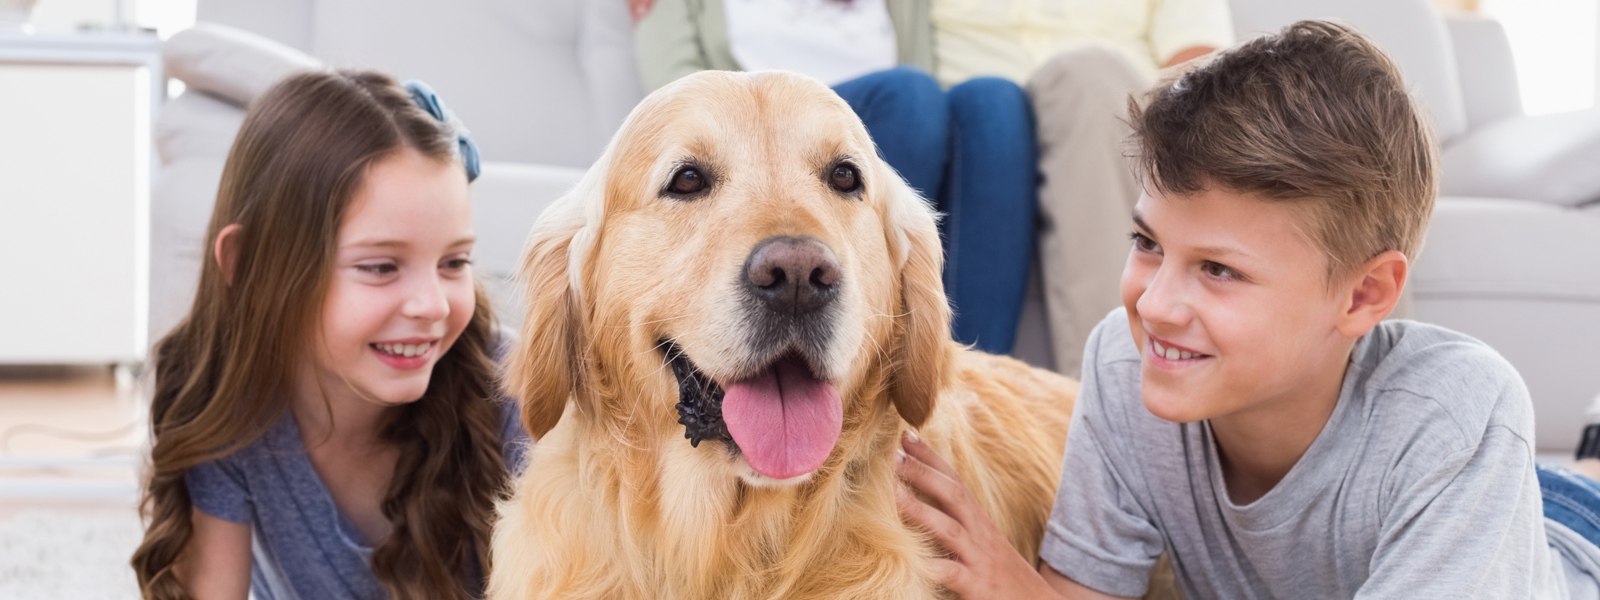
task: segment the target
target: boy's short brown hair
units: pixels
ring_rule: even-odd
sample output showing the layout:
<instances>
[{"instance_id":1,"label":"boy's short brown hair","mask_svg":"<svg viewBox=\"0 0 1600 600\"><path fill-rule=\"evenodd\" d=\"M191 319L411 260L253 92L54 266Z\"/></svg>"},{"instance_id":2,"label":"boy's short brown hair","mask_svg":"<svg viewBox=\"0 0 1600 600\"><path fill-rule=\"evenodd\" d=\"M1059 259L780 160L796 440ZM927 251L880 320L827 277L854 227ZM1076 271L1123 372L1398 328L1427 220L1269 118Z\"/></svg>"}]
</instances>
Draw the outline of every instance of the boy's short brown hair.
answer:
<instances>
[{"instance_id":1,"label":"boy's short brown hair","mask_svg":"<svg viewBox=\"0 0 1600 600\"><path fill-rule=\"evenodd\" d=\"M1148 185L1168 196L1203 192L1212 186L1273 201L1287 201L1305 209L1308 234L1329 258L1328 277L1344 275L1385 251L1398 250L1415 260L1436 195L1436 145L1429 127L1408 92L1397 66L1367 37L1344 25L1321 21L1300 21L1278 33L1254 39L1163 82L1148 94L1142 107L1130 99L1130 114L1140 167Z\"/></svg>"}]
</instances>

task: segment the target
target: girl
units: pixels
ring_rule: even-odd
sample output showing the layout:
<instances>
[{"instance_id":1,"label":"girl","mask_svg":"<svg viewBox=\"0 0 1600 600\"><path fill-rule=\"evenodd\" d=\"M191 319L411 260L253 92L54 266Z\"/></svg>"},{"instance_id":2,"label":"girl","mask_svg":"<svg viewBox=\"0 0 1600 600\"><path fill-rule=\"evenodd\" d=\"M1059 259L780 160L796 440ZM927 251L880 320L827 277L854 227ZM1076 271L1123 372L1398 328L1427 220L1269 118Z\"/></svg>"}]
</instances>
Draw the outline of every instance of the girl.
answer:
<instances>
[{"instance_id":1,"label":"girl","mask_svg":"<svg viewBox=\"0 0 1600 600\"><path fill-rule=\"evenodd\" d=\"M492 509L525 440L511 404L497 404L490 315L484 293L474 282L468 184L477 167L476 151L425 85L401 86L385 75L367 72L313 72L277 84L251 107L226 164L207 239L212 259L205 262L192 312L158 345L152 415L152 468L141 506L149 525L132 562L145 598L307 598L465 598L478 595L486 571Z\"/></svg>"}]
</instances>

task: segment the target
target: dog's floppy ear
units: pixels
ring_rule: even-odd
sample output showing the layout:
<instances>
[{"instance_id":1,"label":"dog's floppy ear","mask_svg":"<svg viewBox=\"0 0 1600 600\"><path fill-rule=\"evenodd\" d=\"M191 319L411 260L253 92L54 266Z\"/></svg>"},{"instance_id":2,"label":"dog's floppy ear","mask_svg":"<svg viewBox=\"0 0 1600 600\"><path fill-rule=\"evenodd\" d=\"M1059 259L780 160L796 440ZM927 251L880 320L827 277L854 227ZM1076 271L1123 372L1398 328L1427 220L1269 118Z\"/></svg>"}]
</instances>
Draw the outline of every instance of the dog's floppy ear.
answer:
<instances>
[{"instance_id":1,"label":"dog's floppy ear","mask_svg":"<svg viewBox=\"0 0 1600 600\"><path fill-rule=\"evenodd\" d=\"M507 389L520 400L523 425L535 439L540 438L557 424L582 377L587 346L582 310L581 277L596 229L594 221L603 202L608 157L603 155L577 185L542 214L525 243L519 277L523 285L526 309L520 337L505 362Z\"/></svg>"},{"instance_id":2,"label":"dog's floppy ear","mask_svg":"<svg viewBox=\"0 0 1600 600\"><path fill-rule=\"evenodd\" d=\"M894 345L889 386L890 397L901 417L913 426L921 426L932 413L939 394L947 385L951 370L950 327L951 315L942 286L942 250L933 210L909 185L890 169L884 168L885 178L891 181L885 225L891 251L898 263L899 312L895 316L896 341Z\"/></svg>"}]
</instances>

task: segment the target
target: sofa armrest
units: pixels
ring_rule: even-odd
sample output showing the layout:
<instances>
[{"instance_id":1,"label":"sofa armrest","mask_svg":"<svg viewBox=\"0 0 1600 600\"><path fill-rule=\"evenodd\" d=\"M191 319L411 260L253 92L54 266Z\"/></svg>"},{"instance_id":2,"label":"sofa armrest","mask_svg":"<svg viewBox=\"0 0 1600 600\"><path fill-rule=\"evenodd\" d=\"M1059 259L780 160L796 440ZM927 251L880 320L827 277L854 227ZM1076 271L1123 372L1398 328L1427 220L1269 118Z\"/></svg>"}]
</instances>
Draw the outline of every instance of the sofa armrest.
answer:
<instances>
[{"instance_id":1,"label":"sofa armrest","mask_svg":"<svg viewBox=\"0 0 1600 600\"><path fill-rule=\"evenodd\" d=\"M1524 114L1518 84L1518 78L1509 43L1504 28L1497 20L1467 15L1449 15L1444 18L1451 39L1464 100L1468 131L1508 118Z\"/></svg>"},{"instance_id":2,"label":"sofa armrest","mask_svg":"<svg viewBox=\"0 0 1600 600\"><path fill-rule=\"evenodd\" d=\"M587 170L579 168L504 162L484 162L480 177L472 184L473 224L478 240L474 252L475 269L486 278L501 278L516 274L524 241L543 210L573 187Z\"/></svg>"},{"instance_id":3,"label":"sofa armrest","mask_svg":"<svg viewBox=\"0 0 1600 600\"><path fill-rule=\"evenodd\" d=\"M1575 206L1600 200L1600 138L1600 108L1581 111L1537 116L1516 116L1482 127L1458 139L1444 150L1441 158L1442 176L1441 195L1452 196L1493 197L1524 199L1565 206Z\"/></svg>"},{"instance_id":4,"label":"sofa armrest","mask_svg":"<svg viewBox=\"0 0 1600 600\"><path fill-rule=\"evenodd\" d=\"M209 23L199 23L194 27L177 33L163 44L164 68L169 76L181 80L189 87L201 90L241 105L247 105L263 92L287 76L298 71L320 69L324 66L316 59L278 42L243 30Z\"/></svg>"}]
</instances>

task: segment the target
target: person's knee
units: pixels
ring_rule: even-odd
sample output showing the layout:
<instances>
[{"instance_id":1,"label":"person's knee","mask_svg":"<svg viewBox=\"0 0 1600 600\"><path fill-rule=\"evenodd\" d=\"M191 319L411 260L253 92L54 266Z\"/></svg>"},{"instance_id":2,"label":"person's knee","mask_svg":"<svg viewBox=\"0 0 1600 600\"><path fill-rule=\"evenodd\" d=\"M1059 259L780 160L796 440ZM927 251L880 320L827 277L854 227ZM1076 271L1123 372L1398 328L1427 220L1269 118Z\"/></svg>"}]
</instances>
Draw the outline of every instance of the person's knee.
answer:
<instances>
[{"instance_id":1,"label":"person's knee","mask_svg":"<svg viewBox=\"0 0 1600 600\"><path fill-rule=\"evenodd\" d=\"M1026 119L1028 111L1028 101L1027 96L1020 86L1009 80L997 77L980 77L966 81L951 88L947 94L951 112L958 118L969 115L1015 114Z\"/></svg>"},{"instance_id":2,"label":"person's knee","mask_svg":"<svg viewBox=\"0 0 1600 600\"><path fill-rule=\"evenodd\" d=\"M922 95L940 92L941 88L935 78L930 74L916 67L908 65L901 65L876 73L893 89L900 90L906 93Z\"/></svg>"},{"instance_id":3,"label":"person's knee","mask_svg":"<svg viewBox=\"0 0 1600 600\"><path fill-rule=\"evenodd\" d=\"M935 79L927 73L914 67L902 65L894 68L865 75L849 84L867 86L866 101L872 104L874 108L887 108L893 110L911 110L920 113L924 112L943 111L945 104L943 92Z\"/></svg>"},{"instance_id":4,"label":"person's knee","mask_svg":"<svg viewBox=\"0 0 1600 600\"><path fill-rule=\"evenodd\" d=\"M1091 94L1085 96L1092 98L1124 98L1126 94L1136 92L1148 85L1147 79L1125 56L1113 49L1096 45L1089 45L1059 53L1048 61L1033 75L1028 84L1029 91L1038 94L1082 93L1104 90L1113 94Z\"/></svg>"}]
</instances>

